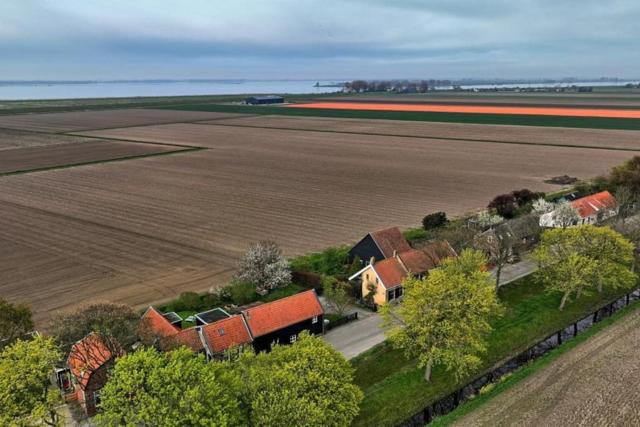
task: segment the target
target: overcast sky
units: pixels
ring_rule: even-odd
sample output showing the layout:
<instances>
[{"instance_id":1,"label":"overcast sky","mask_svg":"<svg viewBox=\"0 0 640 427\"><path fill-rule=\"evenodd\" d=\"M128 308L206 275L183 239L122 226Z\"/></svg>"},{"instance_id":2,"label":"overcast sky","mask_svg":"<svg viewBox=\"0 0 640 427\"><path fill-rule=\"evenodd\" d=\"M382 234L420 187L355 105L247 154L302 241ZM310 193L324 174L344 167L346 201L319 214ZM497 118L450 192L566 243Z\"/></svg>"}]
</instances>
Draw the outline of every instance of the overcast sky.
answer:
<instances>
[{"instance_id":1,"label":"overcast sky","mask_svg":"<svg viewBox=\"0 0 640 427\"><path fill-rule=\"evenodd\" d=\"M640 0L634 0L349 0L0 0L0 79L82 79L239 78L252 79L451 78L474 77L527 78L572 76L581 77L613 76L635 78L640 75Z\"/></svg>"}]
</instances>

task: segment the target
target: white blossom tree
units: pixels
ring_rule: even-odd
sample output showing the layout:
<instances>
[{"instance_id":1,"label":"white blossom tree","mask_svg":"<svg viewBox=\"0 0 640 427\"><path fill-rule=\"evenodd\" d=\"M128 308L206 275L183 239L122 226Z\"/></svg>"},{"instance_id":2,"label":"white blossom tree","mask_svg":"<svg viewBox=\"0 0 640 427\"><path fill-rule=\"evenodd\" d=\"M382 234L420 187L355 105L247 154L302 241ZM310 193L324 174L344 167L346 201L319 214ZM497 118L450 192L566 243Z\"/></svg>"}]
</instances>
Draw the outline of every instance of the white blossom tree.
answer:
<instances>
[{"instance_id":1,"label":"white blossom tree","mask_svg":"<svg viewBox=\"0 0 640 427\"><path fill-rule=\"evenodd\" d=\"M489 211L483 211L477 215L476 220L477 224L481 227L485 228L486 227L490 227L504 222L504 218L502 216L490 213Z\"/></svg>"},{"instance_id":2,"label":"white blossom tree","mask_svg":"<svg viewBox=\"0 0 640 427\"><path fill-rule=\"evenodd\" d=\"M251 246L239 262L239 266L237 277L239 281L251 283L255 285L258 291L268 291L291 284L291 273L288 262L283 256L281 250L275 242L267 241L261 241Z\"/></svg>"},{"instance_id":3,"label":"white blossom tree","mask_svg":"<svg viewBox=\"0 0 640 427\"><path fill-rule=\"evenodd\" d=\"M553 203L549 202L543 198L539 198L538 200L534 201L532 207L532 211L537 214L541 214L548 213L553 211L555 206Z\"/></svg>"},{"instance_id":4,"label":"white blossom tree","mask_svg":"<svg viewBox=\"0 0 640 427\"><path fill-rule=\"evenodd\" d=\"M557 204L553 212L554 221L558 226L562 228L566 228L577 223L580 218L576 209L568 202L562 202Z\"/></svg>"}]
</instances>

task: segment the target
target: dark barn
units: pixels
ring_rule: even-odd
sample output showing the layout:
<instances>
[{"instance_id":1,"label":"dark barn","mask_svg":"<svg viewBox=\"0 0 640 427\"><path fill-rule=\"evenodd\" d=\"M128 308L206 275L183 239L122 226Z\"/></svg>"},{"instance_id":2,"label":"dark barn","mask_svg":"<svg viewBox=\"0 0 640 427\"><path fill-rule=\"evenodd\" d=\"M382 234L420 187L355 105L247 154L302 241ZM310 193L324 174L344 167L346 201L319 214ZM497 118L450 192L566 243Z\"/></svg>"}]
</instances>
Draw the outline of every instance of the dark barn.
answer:
<instances>
[{"instance_id":1,"label":"dark barn","mask_svg":"<svg viewBox=\"0 0 640 427\"><path fill-rule=\"evenodd\" d=\"M245 103L251 105L256 105L277 104L284 103L284 97L275 95L267 95L263 96L253 96L246 98Z\"/></svg>"}]
</instances>

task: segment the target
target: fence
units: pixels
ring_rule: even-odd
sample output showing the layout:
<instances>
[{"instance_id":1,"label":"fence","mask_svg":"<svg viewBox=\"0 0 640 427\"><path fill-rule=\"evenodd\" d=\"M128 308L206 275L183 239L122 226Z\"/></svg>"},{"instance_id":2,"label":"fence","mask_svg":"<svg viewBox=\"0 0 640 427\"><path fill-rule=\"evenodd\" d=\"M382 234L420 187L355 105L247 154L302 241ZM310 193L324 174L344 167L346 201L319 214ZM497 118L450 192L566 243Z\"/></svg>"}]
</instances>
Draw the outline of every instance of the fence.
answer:
<instances>
[{"instance_id":1,"label":"fence","mask_svg":"<svg viewBox=\"0 0 640 427\"><path fill-rule=\"evenodd\" d=\"M329 323L325 328L326 332L332 329L342 325L358 319L358 312L354 312L349 314L348 314L336 320Z\"/></svg>"},{"instance_id":2,"label":"fence","mask_svg":"<svg viewBox=\"0 0 640 427\"><path fill-rule=\"evenodd\" d=\"M523 352L508 361L492 371L481 376L447 396L431 404L399 425L401 427L423 426L431 422L434 417L447 414L464 402L470 397L477 394L484 385L494 382L504 375L541 356L593 326L597 322L611 315L630 303L632 300L640 300L640 289L637 289L607 304L597 310L561 330L555 332Z\"/></svg>"}]
</instances>

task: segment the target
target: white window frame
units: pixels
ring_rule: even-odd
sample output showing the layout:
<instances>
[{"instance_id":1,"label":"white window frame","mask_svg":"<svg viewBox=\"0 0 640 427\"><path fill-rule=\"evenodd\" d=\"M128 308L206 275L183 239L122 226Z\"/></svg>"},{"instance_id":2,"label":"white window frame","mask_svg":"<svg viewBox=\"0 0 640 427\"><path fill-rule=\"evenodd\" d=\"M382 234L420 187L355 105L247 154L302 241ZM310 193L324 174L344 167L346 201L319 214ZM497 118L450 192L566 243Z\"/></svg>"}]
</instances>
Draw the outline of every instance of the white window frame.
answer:
<instances>
[{"instance_id":1,"label":"white window frame","mask_svg":"<svg viewBox=\"0 0 640 427\"><path fill-rule=\"evenodd\" d=\"M318 316L314 316L312 319L312 324L316 324L318 321Z\"/></svg>"},{"instance_id":2,"label":"white window frame","mask_svg":"<svg viewBox=\"0 0 640 427\"><path fill-rule=\"evenodd\" d=\"M294 335L291 335L289 340L290 344L294 344L297 340L297 334L292 334Z\"/></svg>"}]
</instances>

